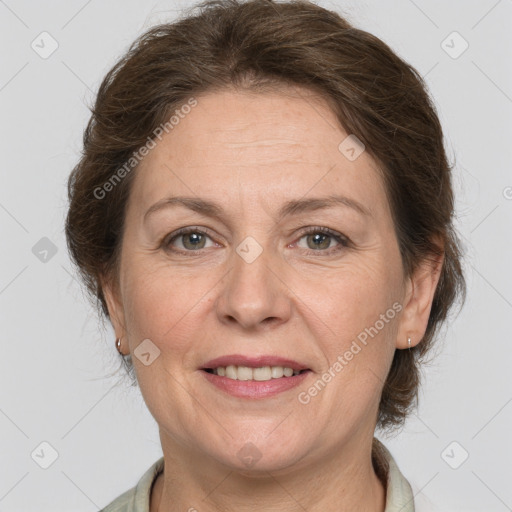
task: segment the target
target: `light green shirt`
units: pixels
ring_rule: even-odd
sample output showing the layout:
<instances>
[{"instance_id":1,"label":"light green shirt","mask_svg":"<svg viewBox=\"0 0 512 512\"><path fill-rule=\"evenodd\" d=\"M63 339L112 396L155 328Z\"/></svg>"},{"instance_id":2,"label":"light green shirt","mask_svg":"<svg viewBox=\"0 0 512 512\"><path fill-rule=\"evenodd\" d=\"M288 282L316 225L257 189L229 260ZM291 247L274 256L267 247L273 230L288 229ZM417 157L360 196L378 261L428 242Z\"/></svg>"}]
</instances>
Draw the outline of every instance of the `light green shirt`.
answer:
<instances>
[{"instance_id":1,"label":"light green shirt","mask_svg":"<svg viewBox=\"0 0 512 512\"><path fill-rule=\"evenodd\" d=\"M378 476L386 482L386 503L385 512L415 512L413 492L409 483L402 474L388 449L377 439L377 438L373 438L372 455ZM164 468L164 458L160 457L143 475L136 485L119 496L100 512L149 512L151 488L153 483Z\"/></svg>"}]
</instances>

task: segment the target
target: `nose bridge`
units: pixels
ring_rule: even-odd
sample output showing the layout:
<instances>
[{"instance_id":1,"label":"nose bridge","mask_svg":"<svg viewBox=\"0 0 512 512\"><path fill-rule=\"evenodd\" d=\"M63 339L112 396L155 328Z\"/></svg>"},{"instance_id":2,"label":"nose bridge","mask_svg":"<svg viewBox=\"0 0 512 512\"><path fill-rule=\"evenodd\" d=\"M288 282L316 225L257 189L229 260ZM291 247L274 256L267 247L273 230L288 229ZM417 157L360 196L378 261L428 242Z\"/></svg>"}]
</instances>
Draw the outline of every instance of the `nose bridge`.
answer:
<instances>
[{"instance_id":1,"label":"nose bridge","mask_svg":"<svg viewBox=\"0 0 512 512\"><path fill-rule=\"evenodd\" d=\"M245 237L234 249L232 256L232 268L227 277L227 281L220 297L217 312L222 321L235 320L245 327L256 327L261 323L271 318L276 322L283 321L290 315L290 307L288 295L282 282L277 276L280 274L279 253L267 245L268 237L264 241L262 236L254 234Z\"/></svg>"}]
</instances>

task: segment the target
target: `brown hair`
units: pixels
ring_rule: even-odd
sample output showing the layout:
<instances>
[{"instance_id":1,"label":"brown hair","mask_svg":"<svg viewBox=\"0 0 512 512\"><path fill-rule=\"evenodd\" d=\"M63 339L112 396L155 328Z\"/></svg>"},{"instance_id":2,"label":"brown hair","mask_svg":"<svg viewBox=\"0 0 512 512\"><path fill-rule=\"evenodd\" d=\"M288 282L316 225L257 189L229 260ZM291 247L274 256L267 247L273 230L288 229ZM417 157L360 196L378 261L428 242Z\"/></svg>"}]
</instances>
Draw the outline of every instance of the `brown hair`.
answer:
<instances>
[{"instance_id":1,"label":"brown hair","mask_svg":"<svg viewBox=\"0 0 512 512\"><path fill-rule=\"evenodd\" d=\"M444 244L444 261L425 334L421 342L410 350L396 350L380 401L377 427L384 429L401 425L417 400L420 380L420 365L458 295L465 301L466 285L462 270L460 243L453 227L454 201L451 183L451 168L444 150L442 128L421 76L378 38L354 27L337 14L305 0L274 2L270 0L211 0L195 6L197 13L188 12L176 22L155 26L137 39L101 83L83 139L83 155L69 177L68 188L70 204L66 224L66 234L70 253L88 290L107 318L109 314L101 287L100 276L106 276L116 284L126 205L134 172L118 172L142 146L155 139L156 129L168 121L171 114L193 95L231 87L261 91L285 84L314 90L326 99L346 131L357 136L382 169L406 277L410 275L423 259L443 252L435 237ZM110 183L107 200L101 195L106 183ZM116 173L123 178L113 182L112 178Z\"/></svg>"}]
</instances>

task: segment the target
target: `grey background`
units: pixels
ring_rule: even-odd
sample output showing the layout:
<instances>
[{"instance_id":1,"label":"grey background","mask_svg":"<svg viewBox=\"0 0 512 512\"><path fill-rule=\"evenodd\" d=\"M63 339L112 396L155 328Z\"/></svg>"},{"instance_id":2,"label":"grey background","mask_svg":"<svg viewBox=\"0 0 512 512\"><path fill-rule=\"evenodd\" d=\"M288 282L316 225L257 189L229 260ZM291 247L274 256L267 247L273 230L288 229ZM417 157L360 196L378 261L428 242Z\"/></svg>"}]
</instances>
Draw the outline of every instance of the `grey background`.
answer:
<instances>
[{"instance_id":1,"label":"grey background","mask_svg":"<svg viewBox=\"0 0 512 512\"><path fill-rule=\"evenodd\" d=\"M145 470L162 454L156 426L137 390L108 375L119 367L111 326L102 327L73 274L65 245L63 223L67 205L65 180L78 158L89 105L102 78L137 35L156 23L170 19L189 2L117 0L30 1L0 0L0 120L1 157L0 218L2 241L0 248L0 309L2 332L0 366L0 511L95 511L135 484ZM450 1L323 1L319 4L343 13L357 26L378 35L424 75L437 104L446 135L448 152L457 162L454 180L457 197L458 226L467 247L468 302L460 315L448 323L434 362L426 370L419 408L396 438L383 439L418 495L429 499L443 511L512 511L511 461L512 388L511 381L512 346L509 321L512 315L511 233L512 217L511 128L512 105L511 38L512 0ZM55 53L43 59L30 44L42 46L40 34L46 30L59 45ZM39 466L50 461L51 449L40 443L48 442L59 456L47 470ZM456 30L470 46L455 59L464 42L453 34ZM457 470L449 466L459 464L465 449L470 456ZM51 48L48 37L43 48Z\"/></svg>"}]
</instances>

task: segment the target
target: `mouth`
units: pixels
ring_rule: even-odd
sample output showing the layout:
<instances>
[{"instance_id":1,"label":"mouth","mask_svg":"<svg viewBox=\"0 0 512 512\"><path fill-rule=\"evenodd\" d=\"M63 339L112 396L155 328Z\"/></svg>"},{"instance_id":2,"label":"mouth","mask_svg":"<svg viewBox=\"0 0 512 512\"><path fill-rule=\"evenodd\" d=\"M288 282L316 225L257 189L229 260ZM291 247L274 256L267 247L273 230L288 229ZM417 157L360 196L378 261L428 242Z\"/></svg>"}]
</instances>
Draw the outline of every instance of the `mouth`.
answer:
<instances>
[{"instance_id":1,"label":"mouth","mask_svg":"<svg viewBox=\"0 0 512 512\"><path fill-rule=\"evenodd\" d=\"M306 369L296 370L290 367L276 366L263 366L254 368L247 366L227 365L229 366L221 366L214 368L204 368L203 370L208 373L233 380L246 381L255 381L262 382L269 381L274 379L287 378L299 375L310 370Z\"/></svg>"},{"instance_id":2,"label":"mouth","mask_svg":"<svg viewBox=\"0 0 512 512\"><path fill-rule=\"evenodd\" d=\"M236 355L218 358L208 362L200 369L207 381L223 392L235 397L257 399L267 398L291 389L301 384L308 375L312 373L311 369L302 364L292 360L270 356L265 356L254 358Z\"/></svg>"}]
</instances>

